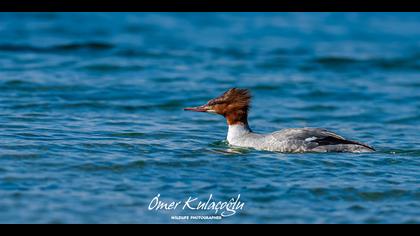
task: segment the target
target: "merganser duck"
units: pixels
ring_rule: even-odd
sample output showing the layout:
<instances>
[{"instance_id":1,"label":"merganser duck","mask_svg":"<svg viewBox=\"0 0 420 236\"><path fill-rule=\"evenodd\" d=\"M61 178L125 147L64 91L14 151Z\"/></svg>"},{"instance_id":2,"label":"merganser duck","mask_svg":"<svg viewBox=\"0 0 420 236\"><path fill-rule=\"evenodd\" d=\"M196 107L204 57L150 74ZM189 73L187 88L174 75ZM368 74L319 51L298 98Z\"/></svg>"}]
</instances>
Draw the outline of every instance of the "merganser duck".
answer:
<instances>
[{"instance_id":1,"label":"merganser duck","mask_svg":"<svg viewBox=\"0 0 420 236\"><path fill-rule=\"evenodd\" d=\"M250 128L248 124L248 113L250 106L251 95L248 89L231 88L220 96L210 100L203 106L183 108L188 111L204 112L222 115L226 118L228 126L227 140L230 145L240 147L253 148L259 150L263 150L281 152L372 152L376 150L369 145L355 141L348 140L336 134L325 129L317 128L288 128L268 134L262 134L254 133Z\"/></svg>"}]
</instances>

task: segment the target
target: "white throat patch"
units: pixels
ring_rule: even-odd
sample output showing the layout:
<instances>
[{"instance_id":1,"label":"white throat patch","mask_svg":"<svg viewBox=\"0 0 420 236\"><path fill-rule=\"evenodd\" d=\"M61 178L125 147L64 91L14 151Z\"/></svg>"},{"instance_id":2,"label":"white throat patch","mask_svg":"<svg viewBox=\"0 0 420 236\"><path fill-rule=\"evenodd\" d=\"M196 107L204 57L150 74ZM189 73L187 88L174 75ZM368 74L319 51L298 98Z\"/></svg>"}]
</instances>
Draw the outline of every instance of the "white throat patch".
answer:
<instances>
[{"instance_id":1,"label":"white throat patch","mask_svg":"<svg viewBox=\"0 0 420 236\"><path fill-rule=\"evenodd\" d=\"M232 143L234 139L240 138L242 136L250 132L250 131L249 127L241 124L237 124L235 125L229 125L228 128L227 141L230 143Z\"/></svg>"}]
</instances>

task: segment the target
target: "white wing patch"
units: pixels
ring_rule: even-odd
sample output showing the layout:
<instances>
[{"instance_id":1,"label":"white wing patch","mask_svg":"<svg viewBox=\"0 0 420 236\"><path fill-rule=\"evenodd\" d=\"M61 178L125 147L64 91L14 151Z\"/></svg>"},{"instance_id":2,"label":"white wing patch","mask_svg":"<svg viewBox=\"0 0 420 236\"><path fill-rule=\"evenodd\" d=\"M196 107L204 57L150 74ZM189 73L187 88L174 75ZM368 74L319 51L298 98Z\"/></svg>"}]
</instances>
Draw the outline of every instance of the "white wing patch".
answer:
<instances>
[{"instance_id":1,"label":"white wing patch","mask_svg":"<svg viewBox=\"0 0 420 236\"><path fill-rule=\"evenodd\" d=\"M317 137L313 136L314 137L306 138L305 141L310 142L315 140L318 139Z\"/></svg>"}]
</instances>

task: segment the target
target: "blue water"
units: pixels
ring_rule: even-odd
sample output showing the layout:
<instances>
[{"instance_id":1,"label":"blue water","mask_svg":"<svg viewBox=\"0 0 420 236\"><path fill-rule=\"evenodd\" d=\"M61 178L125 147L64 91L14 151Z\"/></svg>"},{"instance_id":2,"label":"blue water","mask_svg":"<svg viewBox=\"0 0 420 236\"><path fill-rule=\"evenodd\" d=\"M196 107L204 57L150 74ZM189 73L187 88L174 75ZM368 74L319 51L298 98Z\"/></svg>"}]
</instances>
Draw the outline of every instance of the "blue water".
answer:
<instances>
[{"instance_id":1,"label":"blue water","mask_svg":"<svg viewBox=\"0 0 420 236\"><path fill-rule=\"evenodd\" d=\"M420 223L420 13L104 13L0 13L0 223ZM184 112L182 107L200 105L231 87L250 88L254 96L250 118L251 128L258 132L269 132L288 127L324 127L347 137L374 145L378 151L372 154L285 154L233 148L225 142L227 127L223 117L208 114ZM148 210L149 203L158 193L163 201L182 201L191 196L206 201L211 193L216 201L226 201L239 195L245 206L234 215L218 220L172 220L173 215L214 215L213 211L173 210Z\"/></svg>"}]
</instances>

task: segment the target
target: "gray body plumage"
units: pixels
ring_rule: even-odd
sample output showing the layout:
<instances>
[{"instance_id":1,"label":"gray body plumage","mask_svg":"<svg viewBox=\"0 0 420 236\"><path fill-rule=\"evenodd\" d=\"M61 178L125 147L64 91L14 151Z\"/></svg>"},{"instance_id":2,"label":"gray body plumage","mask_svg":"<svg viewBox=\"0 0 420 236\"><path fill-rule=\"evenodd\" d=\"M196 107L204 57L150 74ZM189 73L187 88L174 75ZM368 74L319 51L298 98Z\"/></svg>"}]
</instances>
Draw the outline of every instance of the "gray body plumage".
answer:
<instances>
[{"instance_id":1,"label":"gray body plumage","mask_svg":"<svg viewBox=\"0 0 420 236\"><path fill-rule=\"evenodd\" d=\"M230 145L241 147L247 147L262 150L284 152L370 152L375 151L373 148L365 144L348 140L334 133L324 129L316 128L290 128L267 134L259 134L251 131L248 126L239 124L237 125L230 125L229 127L227 139Z\"/></svg>"}]
</instances>

